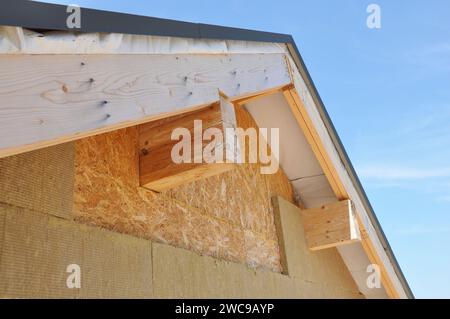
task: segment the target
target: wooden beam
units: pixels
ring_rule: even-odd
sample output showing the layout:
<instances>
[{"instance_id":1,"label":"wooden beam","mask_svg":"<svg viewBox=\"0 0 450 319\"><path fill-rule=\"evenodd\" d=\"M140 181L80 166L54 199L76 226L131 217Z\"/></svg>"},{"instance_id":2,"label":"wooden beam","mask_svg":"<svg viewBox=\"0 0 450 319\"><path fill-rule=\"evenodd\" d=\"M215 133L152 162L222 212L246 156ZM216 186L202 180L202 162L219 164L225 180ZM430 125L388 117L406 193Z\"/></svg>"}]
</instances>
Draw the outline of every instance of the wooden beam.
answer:
<instances>
[{"instance_id":1,"label":"wooden beam","mask_svg":"<svg viewBox=\"0 0 450 319\"><path fill-rule=\"evenodd\" d=\"M284 54L238 54L216 55L193 54L173 55L0 55L0 157L3 157L129 126L135 125L168 116L182 113L208 105L217 100L217 92L219 88L228 96L233 98L248 97L265 91L270 92L288 85L291 81Z\"/></svg>"},{"instance_id":2,"label":"wooden beam","mask_svg":"<svg viewBox=\"0 0 450 319\"><path fill-rule=\"evenodd\" d=\"M309 249L315 251L352 243L361 240L361 238L356 217L353 211L351 201L349 200L344 200L339 202L329 204L316 208L304 209L302 212L306 239Z\"/></svg>"},{"instance_id":3,"label":"wooden beam","mask_svg":"<svg viewBox=\"0 0 450 319\"><path fill-rule=\"evenodd\" d=\"M232 135L227 136L226 128L237 128L234 106L225 96L220 95L220 101L205 108L185 114L167 118L145 124L139 126L139 147L140 185L154 191L161 191L202 178L219 174L232 169L240 157L240 148L239 141ZM177 163L172 157L172 148L181 141L177 139L172 141L172 132L179 128L185 129L189 136L188 147L190 154L187 162ZM203 150L212 141L223 153L222 162L209 163L205 161ZM224 140L204 140L203 135L207 129L219 129ZM230 139L234 139L235 144L229 145ZM201 123L201 127L195 127L195 123ZM193 145L198 142L199 148Z\"/></svg>"}]
</instances>

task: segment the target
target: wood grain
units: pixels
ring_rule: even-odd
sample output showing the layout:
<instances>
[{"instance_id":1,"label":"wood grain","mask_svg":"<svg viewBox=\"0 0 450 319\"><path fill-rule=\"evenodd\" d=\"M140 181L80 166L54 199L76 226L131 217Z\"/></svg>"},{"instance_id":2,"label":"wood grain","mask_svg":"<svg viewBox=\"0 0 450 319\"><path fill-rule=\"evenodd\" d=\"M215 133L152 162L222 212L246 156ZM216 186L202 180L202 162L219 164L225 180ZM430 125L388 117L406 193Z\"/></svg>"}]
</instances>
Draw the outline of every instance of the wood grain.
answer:
<instances>
[{"instance_id":1,"label":"wood grain","mask_svg":"<svg viewBox=\"0 0 450 319\"><path fill-rule=\"evenodd\" d=\"M302 210L304 221L305 237L310 250L320 250L356 242L361 240L357 222L352 209L351 201L347 200L329 204L319 207Z\"/></svg>"},{"instance_id":2,"label":"wood grain","mask_svg":"<svg viewBox=\"0 0 450 319\"><path fill-rule=\"evenodd\" d=\"M172 115L217 101L218 88L228 96L237 98L287 85L291 82L284 54L188 55L100 55L0 55L0 150L0 157L6 156L46 146L142 123L168 114Z\"/></svg>"},{"instance_id":3,"label":"wood grain","mask_svg":"<svg viewBox=\"0 0 450 319\"><path fill-rule=\"evenodd\" d=\"M139 126L139 170L141 186L158 192L202 178L213 176L234 168L234 163L237 163L236 156L239 152L239 145L232 150L225 132L227 127L237 128L236 118L233 105L226 98L221 96L220 101L200 110L177 116L160 120ZM178 128L186 129L190 134L189 146L190 150L189 162L176 163L172 157L172 150L175 145L181 142L180 140L172 140L172 132ZM203 148L213 142L216 149L221 149L223 155L219 162L207 163L203 155ZM214 128L220 130L223 140L203 140L203 135L208 128ZM201 130L195 133L194 121L201 121ZM197 148L194 144L198 143L203 147Z\"/></svg>"}]
</instances>

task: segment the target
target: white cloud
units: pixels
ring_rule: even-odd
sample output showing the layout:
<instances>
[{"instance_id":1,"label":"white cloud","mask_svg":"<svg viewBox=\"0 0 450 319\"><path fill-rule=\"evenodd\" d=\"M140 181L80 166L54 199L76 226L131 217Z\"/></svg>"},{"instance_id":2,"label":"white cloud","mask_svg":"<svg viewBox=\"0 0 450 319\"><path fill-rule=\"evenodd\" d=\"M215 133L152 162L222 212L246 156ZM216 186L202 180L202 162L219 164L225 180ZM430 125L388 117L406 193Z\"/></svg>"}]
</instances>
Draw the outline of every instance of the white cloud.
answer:
<instances>
[{"instance_id":1,"label":"white cloud","mask_svg":"<svg viewBox=\"0 0 450 319\"><path fill-rule=\"evenodd\" d=\"M437 198L437 201L442 202L450 202L450 195L446 196L442 196Z\"/></svg>"},{"instance_id":2,"label":"white cloud","mask_svg":"<svg viewBox=\"0 0 450 319\"><path fill-rule=\"evenodd\" d=\"M441 42L427 45L422 47L414 48L405 53L403 60L414 66L423 67L428 72L433 71L433 73L437 71L442 72L448 72L450 69L448 65L448 61L450 60L450 43L446 42Z\"/></svg>"},{"instance_id":3,"label":"white cloud","mask_svg":"<svg viewBox=\"0 0 450 319\"><path fill-rule=\"evenodd\" d=\"M400 235L417 235L436 234L449 233L450 231L450 226L430 226L416 225L412 225L403 229L399 229L395 232Z\"/></svg>"},{"instance_id":4,"label":"white cloud","mask_svg":"<svg viewBox=\"0 0 450 319\"><path fill-rule=\"evenodd\" d=\"M436 203L446 204L450 203L450 168L445 167L441 168L430 168L424 169L396 166L383 165L371 166L370 165L357 170L359 176L363 181L366 186L372 189L399 189L411 191L415 193L420 192L429 196L431 195Z\"/></svg>"},{"instance_id":5,"label":"white cloud","mask_svg":"<svg viewBox=\"0 0 450 319\"><path fill-rule=\"evenodd\" d=\"M450 177L450 168L442 168L426 169L412 168L397 166L366 166L358 170L359 176L363 178L371 179L388 180L409 180L420 179L439 178L443 178Z\"/></svg>"},{"instance_id":6,"label":"white cloud","mask_svg":"<svg viewBox=\"0 0 450 319\"><path fill-rule=\"evenodd\" d=\"M436 43L427 47L426 47L411 53L417 56L427 57L431 56L440 55L450 56L450 43L446 42L442 42L440 43Z\"/></svg>"}]
</instances>

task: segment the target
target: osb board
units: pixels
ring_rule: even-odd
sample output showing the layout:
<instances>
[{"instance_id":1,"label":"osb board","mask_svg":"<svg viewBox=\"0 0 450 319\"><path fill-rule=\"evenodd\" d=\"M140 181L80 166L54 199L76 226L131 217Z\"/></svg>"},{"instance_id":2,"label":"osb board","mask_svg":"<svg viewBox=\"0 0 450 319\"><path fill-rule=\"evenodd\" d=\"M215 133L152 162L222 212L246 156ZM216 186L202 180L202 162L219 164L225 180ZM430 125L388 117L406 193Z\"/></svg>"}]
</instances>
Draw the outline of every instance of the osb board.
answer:
<instances>
[{"instance_id":1,"label":"osb board","mask_svg":"<svg viewBox=\"0 0 450 319\"><path fill-rule=\"evenodd\" d=\"M271 197L277 194L293 202L293 192L290 182L280 167L276 174L266 175L260 173L260 163L237 165L232 171L212 177L183 185L165 192L170 198L176 199L195 207L206 214L228 221L236 225L236 229L242 228L244 235L244 242L248 265L255 267L262 265L278 272L282 271L277 233L275 226L273 210L271 203ZM244 129L257 126L250 114L244 108L236 107L236 114L238 126Z\"/></svg>"},{"instance_id":2,"label":"osb board","mask_svg":"<svg viewBox=\"0 0 450 319\"><path fill-rule=\"evenodd\" d=\"M34 210L54 215L63 218L70 219L72 215L74 174L74 143L68 143L0 159L0 202Z\"/></svg>"},{"instance_id":3,"label":"osb board","mask_svg":"<svg viewBox=\"0 0 450 319\"><path fill-rule=\"evenodd\" d=\"M283 239L286 245L286 254L288 258L289 275L285 275L263 270L252 270L244 265L217 260L211 257L199 256L195 253L161 244L153 244L153 277L155 298L363 298L335 249L331 249L326 253L310 253L306 247L304 240L298 230L303 227L300 213L297 207L280 198L276 202L280 202L279 210ZM301 270L307 267L307 271Z\"/></svg>"},{"instance_id":4,"label":"osb board","mask_svg":"<svg viewBox=\"0 0 450 319\"><path fill-rule=\"evenodd\" d=\"M0 223L2 236L0 256L0 298L152 298L152 248L150 242L132 237L111 232L94 227L85 226L49 215L7 205L0 204ZM69 264L78 264L81 269L81 289L69 289L65 283L69 275L66 271Z\"/></svg>"},{"instance_id":5,"label":"osb board","mask_svg":"<svg viewBox=\"0 0 450 319\"><path fill-rule=\"evenodd\" d=\"M152 240L191 250L197 253L240 263L244 263L252 267L263 267L281 273L280 255L270 199L273 195L280 195L290 200L293 198L292 189L287 178L281 170L275 175L260 175L258 164L238 165L231 171L215 176L192 182L158 194L151 192L139 187L138 160L138 130L133 127L76 141L74 215L77 221Z\"/></svg>"}]
</instances>

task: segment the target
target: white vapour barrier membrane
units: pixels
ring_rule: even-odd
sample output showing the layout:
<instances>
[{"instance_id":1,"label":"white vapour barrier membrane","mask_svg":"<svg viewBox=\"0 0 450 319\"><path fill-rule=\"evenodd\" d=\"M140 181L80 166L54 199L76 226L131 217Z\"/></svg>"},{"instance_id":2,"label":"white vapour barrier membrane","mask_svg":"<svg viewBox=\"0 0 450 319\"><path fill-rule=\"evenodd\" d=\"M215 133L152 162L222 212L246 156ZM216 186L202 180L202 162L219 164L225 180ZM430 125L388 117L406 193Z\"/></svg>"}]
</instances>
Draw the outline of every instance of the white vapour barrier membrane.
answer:
<instances>
[{"instance_id":1,"label":"white vapour barrier membrane","mask_svg":"<svg viewBox=\"0 0 450 319\"><path fill-rule=\"evenodd\" d=\"M0 26L0 54L184 54L193 53L204 54L259 53L287 53L285 44L242 41L195 39L138 35L95 33L71 33L60 31L51 31L40 33L18 27Z\"/></svg>"}]
</instances>

